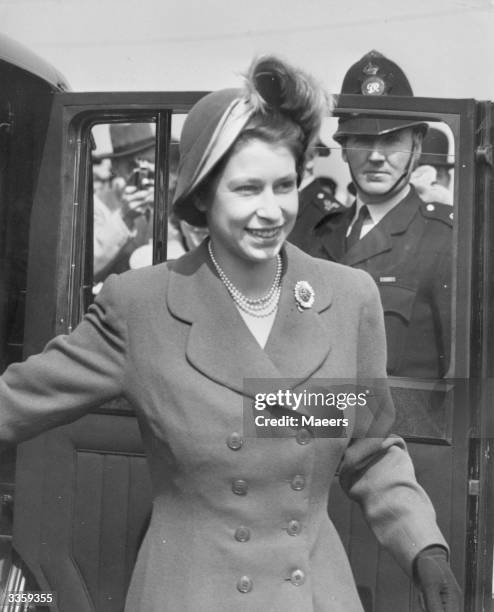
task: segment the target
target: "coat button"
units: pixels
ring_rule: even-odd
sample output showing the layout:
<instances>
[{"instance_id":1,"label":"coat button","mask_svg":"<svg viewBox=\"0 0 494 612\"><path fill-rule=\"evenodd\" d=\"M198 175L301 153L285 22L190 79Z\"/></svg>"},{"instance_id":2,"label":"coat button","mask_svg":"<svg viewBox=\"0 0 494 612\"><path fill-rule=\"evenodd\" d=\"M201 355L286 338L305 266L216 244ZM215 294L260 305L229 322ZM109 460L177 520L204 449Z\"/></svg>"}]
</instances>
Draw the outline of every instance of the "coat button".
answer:
<instances>
[{"instance_id":1,"label":"coat button","mask_svg":"<svg viewBox=\"0 0 494 612\"><path fill-rule=\"evenodd\" d=\"M242 542L247 542L250 538L250 531L247 527L243 526L241 526L236 529L235 534L234 536L237 541Z\"/></svg>"},{"instance_id":2,"label":"coat button","mask_svg":"<svg viewBox=\"0 0 494 612\"><path fill-rule=\"evenodd\" d=\"M243 593L247 593L251 591L253 587L253 583L252 579L248 576L243 576L238 580L237 584L237 588L239 592Z\"/></svg>"},{"instance_id":3,"label":"coat button","mask_svg":"<svg viewBox=\"0 0 494 612\"><path fill-rule=\"evenodd\" d=\"M227 446L232 450L239 450L243 445L244 441L241 435L237 432L234 432L228 436L227 441Z\"/></svg>"},{"instance_id":4,"label":"coat button","mask_svg":"<svg viewBox=\"0 0 494 612\"><path fill-rule=\"evenodd\" d=\"M295 569L291 574L290 578L290 582L295 586L300 586L304 584L305 580L305 573L300 569Z\"/></svg>"},{"instance_id":5,"label":"coat button","mask_svg":"<svg viewBox=\"0 0 494 612\"><path fill-rule=\"evenodd\" d=\"M297 443L301 445L308 445L311 440L311 436L310 432L306 429L302 428L297 431L296 438Z\"/></svg>"},{"instance_id":6,"label":"coat button","mask_svg":"<svg viewBox=\"0 0 494 612\"><path fill-rule=\"evenodd\" d=\"M238 495L246 495L248 490L248 485L246 481L241 479L238 479L232 482L232 492Z\"/></svg>"},{"instance_id":7,"label":"coat button","mask_svg":"<svg viewBox=\"0 0 494 612\"><path fill-rule=\"evenodd\" d=\"M289 520L287 531L289 536L296 536L300 534L302 528L301 523L297 520L291 520L290 522Z\"/></svg>"},{"instance_id":8,"label":"coat button","mask_svg":"<svg viewBox=\"0 0 494 612\"><path fill-rule=\"evenodd\" d=\"M295 475L292 479L291 484L291 488L296 491L300 491L304 489L305 485L305 477L302 475Z\"/></svg>"}]
</instances>

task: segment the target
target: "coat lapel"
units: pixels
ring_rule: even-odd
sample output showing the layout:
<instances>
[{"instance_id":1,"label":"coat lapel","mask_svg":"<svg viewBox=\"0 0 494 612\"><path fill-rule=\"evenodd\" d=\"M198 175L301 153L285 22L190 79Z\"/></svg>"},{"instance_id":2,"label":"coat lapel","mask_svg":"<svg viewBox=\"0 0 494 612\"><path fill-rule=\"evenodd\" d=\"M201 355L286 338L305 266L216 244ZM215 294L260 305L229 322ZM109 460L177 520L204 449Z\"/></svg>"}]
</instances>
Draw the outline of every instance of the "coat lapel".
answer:
<instances>
[{"instance_id":1,"label":"coat lapel","mask_svg":"<svg viewBox=\"0 0 494 612\"><path fill-rule=\"evenodd\" d=\"M324 361L330 350L330 344L327 331L320 320L319 312L327 309L331 303L332 288L321 284L320 264L291 245L287 245L285 252L285 270L278 312L265 349L261 348L247 327L221 281L212 269L205 242L200 247L173 264L167 294L167 305L173 316L191 326L186 349L186 356L190 364L207 377L224 386L244 394L253 395L244 387L247 379L270 379L291 378L295 384L306 379L317 370ZM315 290L316 300L313 308L299 313L294 297L293 289L297 280L307 280Z\"/></svg>"},{"instance_id":2,"label":"coat lapel","mask_svg":"<svg viewBox=\"0 0 494 612\"><path fill-rule=\"evenodd\" d=\"M326 276L321 269L322 262L309 257L291 244L287 244L285 250L286 269L283 281L283 288L276 318L265 350L282 375L301 382L309 378L324 362L331 348L327 329L323 324L320 314L331 306L333 288L327 283L323 283ZM304 311L299 311L295 300L294 289L297 281L307 281L315 291L315 301L313 307Z\"/></svg>"}]
</instances>

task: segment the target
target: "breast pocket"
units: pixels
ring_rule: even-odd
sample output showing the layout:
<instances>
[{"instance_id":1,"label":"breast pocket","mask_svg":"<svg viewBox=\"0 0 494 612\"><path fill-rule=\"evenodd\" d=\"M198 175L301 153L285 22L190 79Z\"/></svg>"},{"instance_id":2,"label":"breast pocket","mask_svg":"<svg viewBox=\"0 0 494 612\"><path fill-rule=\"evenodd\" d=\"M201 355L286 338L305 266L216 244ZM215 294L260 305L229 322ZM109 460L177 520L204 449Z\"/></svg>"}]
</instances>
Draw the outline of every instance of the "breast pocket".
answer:
<instances>
[{"instance_id":1,"label":"breast pocket","mask_svg":"<svg viewBox=\"0 0 494 612\"><path fill-rule=\"evenodd\" d=\"M399 368L407 349L406 347L412 314L416 298L416 289L397 285L387 285L379 282L379 287L384 313L386 332L388 355L387 369L389 374L393 374Z\"/></svg>"}]
</instances>

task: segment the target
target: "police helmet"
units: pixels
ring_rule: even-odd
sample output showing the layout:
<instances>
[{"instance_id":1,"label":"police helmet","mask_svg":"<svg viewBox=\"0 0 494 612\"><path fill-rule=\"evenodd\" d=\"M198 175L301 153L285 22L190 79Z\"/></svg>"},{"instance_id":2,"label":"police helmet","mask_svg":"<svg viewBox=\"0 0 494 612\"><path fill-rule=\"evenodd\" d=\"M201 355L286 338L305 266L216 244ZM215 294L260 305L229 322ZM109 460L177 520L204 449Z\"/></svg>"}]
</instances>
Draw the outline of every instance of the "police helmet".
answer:
<instances>
[{"instance_id":1,"label":"police helmet","mask_svg":"<svg viewBox=\"0 0 494 612\"><path fill-rule=\"evenodd\" d=\"M367 96L381 96L385 95L400 96L413 96L412 88L405 74L398 65L384 56L378 51L372 50L351 66L344 77L341 94L355 94ZM425 135L428 126L425 121L413 119L373 116L369 114L345 114L343 109L339 110L336 103L335 114L340 114L337 132L333 136L334 140L340 143L350 136L381 136L397 130L413 127L419 129Z\"/></svg>"}]
</instances>

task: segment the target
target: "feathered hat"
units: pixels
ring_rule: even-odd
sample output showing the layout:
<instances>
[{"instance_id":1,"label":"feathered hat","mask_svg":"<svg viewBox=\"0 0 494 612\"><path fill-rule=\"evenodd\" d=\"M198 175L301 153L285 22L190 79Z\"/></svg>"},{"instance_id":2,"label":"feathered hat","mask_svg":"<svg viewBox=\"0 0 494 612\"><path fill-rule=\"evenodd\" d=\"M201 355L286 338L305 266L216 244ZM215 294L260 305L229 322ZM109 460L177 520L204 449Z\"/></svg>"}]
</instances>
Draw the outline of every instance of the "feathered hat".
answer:
<instances>
[{"instance_id":1,"label":"feathered hat","mask_svg":"<svg viewBox=\"0 0 494 612\"><path fill-rule=\"evenodd\" d=\"M206 226L206 217L195 205L193 196L196 189L210 174L213 169L227 154L252 117L256 115L265 116L277 114L300 126L304 137L304 154L314 145L318 137L323 117L329 111L329 101L323 90L311 76L276 57L270 56L254 60L244 79L243 88L218 90L205 96L191 108L183 127L180 142L180 161L173 205L177 216L196 226ZM303 171L303 160L297 160L297 170L300 178Z\"/></svg>"}]
</instances>

